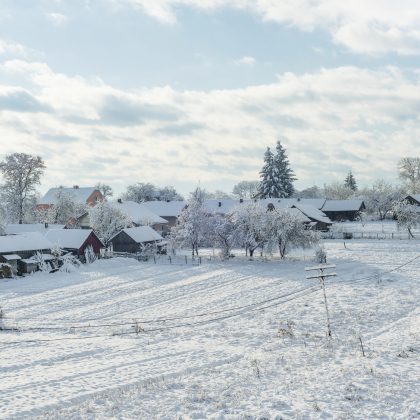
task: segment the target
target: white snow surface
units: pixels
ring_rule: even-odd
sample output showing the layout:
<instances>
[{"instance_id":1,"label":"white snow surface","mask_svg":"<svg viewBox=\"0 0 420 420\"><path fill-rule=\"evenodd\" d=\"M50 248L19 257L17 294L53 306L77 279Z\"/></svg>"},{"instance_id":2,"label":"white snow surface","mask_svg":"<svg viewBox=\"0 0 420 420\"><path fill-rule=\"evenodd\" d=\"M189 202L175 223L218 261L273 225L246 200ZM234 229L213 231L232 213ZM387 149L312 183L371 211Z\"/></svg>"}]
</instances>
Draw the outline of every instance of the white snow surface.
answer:
<instances>
[{"instance_id":1,"label":"white snow surface","mask_svg":"<svg viewBox=\"0 0 420 420\"><path fill-rule=\"evenodd\" d=\"M315 264L309 262L285 263L229 260L196 266L143 264L131 259L100 260L71 273L37 274L0 283L0 296L7 326L20 328L22 332L0 331L0 418L85 419L271 419L410 419L420 417L420 314L419 259L390 274L386 272L416 257L419 252L416 241L360 241L346 241L346 249L341 241L326 241L327 264L337 264L338 277L328 281L326 290L332 326L332 338L327 340L324 302L320 288L308 295L297 294L256 306L243 307L317 284L317 280L306 280L304 268ZM203 314L209 315L173 320L167 318ZM135 321L154 322L139 324L145 331L137 330ZM236 307L243 308L221 313L214 313ZM52 331L35 327L58 328Z\"/></svg>"},{"instance_id":2,"label":"white snow surface","mask_svg":"<svg viewBox=\"0 0 420 420\"><path fill-rule=\"evenodd\" d=\"M7 260L19 260L22 258L19 255L15 254L10 254L8 255L4 255L3 258L5 258Z\"/></svg>"},{"instance_id":3,"label":"white snow surface","mask_svg":"<svg viewBox=\"0 0 420 420\"><path fill-rule=\"evenodd\" d=\"M96 188L92 187L83 187L81 188L64 188L61 190L65 193L73 192L76 201L86 202L92 194L93 192L98 191L98 197L101 196L100 192ZM54 204L56 199L54 195L59 188L51 188L40 201L39 204Z\"/></svg>"},{"instance_id":4,"label":"white snow surface","mask_svg":"<svg viewBox=\"0 0 420 420\"><path fill-rule=\"evenodd\" d=\"M183 201L172 201L168 202L162 201L148 201L150 202L145 202L140 205L161 217L174 217L178 216L179 211L186 206L187 202Z\"/></svg>"},{"instance_id":5,"label":"white snow surface","mask_svg":"<svg viewBox=\"0 0 420 420\"><path fill-rule=\"evenodd\" d=\"M52 243L47 239L39 232L27 232L29 233L24 233L13 235L0 236L0 254L4 253L26 251L32 251L49 249L52 247Z\"/></svg>"},{"instance_id":6,"label":"white snow surface","mask_svg":"<svg viewBox=\"0 0 420 420\"><path fill-rule=\"evenodd\" d=\"M163 237L155 231L149 226L140 226L142 227L128 228L121 230L132 238L135 242L139 243L155 241L157 240L162 241ZM112 242L112 237L111 240Z\"/></svg>"},{"instance_id":7,"label":"white snow surface","mask_svg":"<svg viewBox=\"0 0 420 420\"><path fill-rule=\"evenodd\" d=\"M116 202L111 202L112 205L117 206L121 206L124 213L131 216L133 223L140 224L144 219L149 218L155 223L164 224L168 223L168 221L161 217L157 214L146 207L135 202L131 201L123 201L122 203Z\"/></svg>"},{"instance_id":8,"label":"white snow surface","mask_svg":"<svg viewBox=\"0 0 420 420\"><path fill-rule=\"evenodd\" d=\"M52 244L59 243L63 248L76 249L81 248L84 243L89 236L93 231L92 229L68 229L56 230L52 229L45 236Z\"/></svg>"},{"instance_id":9,"label":"white snow surface","mask_svg":"<svg viewBox=\"0 0 420 420\"><path fill-rule=\"evenodd\" d=\"M13 234L29 232L39 232L44 235L50 230L53 229L64 229L66 225L56 225L50 224L46 229L45 224L10 224L5 228L5 232L8 234Z\"/></svg>"}]
</instances>

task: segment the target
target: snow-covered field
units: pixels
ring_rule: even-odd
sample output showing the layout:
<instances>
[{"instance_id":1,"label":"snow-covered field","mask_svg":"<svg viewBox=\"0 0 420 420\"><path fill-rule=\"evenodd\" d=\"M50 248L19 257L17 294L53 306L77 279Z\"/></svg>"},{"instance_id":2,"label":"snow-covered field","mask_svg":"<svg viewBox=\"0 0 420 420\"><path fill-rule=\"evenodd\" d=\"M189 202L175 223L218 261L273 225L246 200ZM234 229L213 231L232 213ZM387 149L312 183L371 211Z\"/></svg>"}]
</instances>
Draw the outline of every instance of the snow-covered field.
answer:
<instances>
[{"instance_id":1,"label":"snow-covered field","mask_svg":"<svg viewBox=\"0 0 420 420\"><path fill-rule=\"evenodd\" d=\"M344 231L351 232L366 232L389 233L398 233L396 220L385 220L383 221L368 221L364 226L359 222L352 222L348 221L340 223L336 223L336 227ZM415 228L411 230L414 236L420 236L420 228ZM407 230L405 230L400 233L407 233Z\"/></svg>"},{"instance_id":2,"label":"snow-covered field","mask_svg":"<svg viewBox=\"0 0 420 420\"><path fill-rule=\"evenodd\" d=\"M70 274L40 274L0 283L0 302L5 312L5 324L22 332L0 332L0 418L95 419L109 418L130 419L334 419L403 419L420 417L420 341L419 278L420 258L392 273L386 272L420 255L417 241L363 240L342 242L333 240L325 242L329 263L337 264L338 277L331 280L327 292L332 325L332 339L327 339L324 303L319 286L255 306L249 305L292 293L317 284L317 279L306 280L304 268L315 264L310 262L270 262L248 261L209 262L196 266L142 264L128 259L99 261ZM207 315L175 319L198 314Z\"/></svg>"}]
</instances>

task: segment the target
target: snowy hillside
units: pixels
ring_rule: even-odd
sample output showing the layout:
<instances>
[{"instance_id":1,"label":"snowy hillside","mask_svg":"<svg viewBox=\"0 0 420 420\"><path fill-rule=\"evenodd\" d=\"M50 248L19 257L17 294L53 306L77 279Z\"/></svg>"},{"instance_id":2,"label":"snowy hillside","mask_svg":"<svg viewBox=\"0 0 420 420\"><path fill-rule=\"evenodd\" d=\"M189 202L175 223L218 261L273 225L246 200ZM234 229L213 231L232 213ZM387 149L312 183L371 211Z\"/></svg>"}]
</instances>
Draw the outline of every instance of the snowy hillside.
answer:
<instances>
[{"instance_id":1,"label":"snowy hillside","mask_svg":"<svg viewBox=\"0 0 420 420\"><path fill-rule=\"evenodd\" d=\"M0 301L5 313L4 323L22 332L0 332L0 418L97 419L110 418L173 419L347 419L388 418L403 419L420 417L420 368L418 356L420 350L419 259L393 272L388 271L419 255L418 241L383 241L361 240L346 242L346 249L341 241L326 241L328 263L336 263L338 276L326 288L332 324L332 340L327 340L324 303L317 279L307 280L304 268L315 264L310 262L208 262L198 267L147 265L129 260L102 260L69 274L39 274L0 283Z\"/></svg>"}]
</instances>

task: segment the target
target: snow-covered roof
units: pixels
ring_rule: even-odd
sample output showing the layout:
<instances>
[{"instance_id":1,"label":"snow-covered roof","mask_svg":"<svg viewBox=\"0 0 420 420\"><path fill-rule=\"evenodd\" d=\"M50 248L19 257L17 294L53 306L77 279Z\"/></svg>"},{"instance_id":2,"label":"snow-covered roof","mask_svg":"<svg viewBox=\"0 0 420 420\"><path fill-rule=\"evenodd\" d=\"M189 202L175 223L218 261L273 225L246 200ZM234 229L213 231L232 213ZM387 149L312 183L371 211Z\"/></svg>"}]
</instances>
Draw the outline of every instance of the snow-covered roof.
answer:
<instances>
[{"instance_id":1,"label":"snow-covered roof","mask_svg":"<svg viewBox=\"0 0 420 420\"><path fill-rule=\"evenodd\" d=\"M264 199L258 200L261 205L265 205L265 208L270 202L276 208L285 208L300 205L311 205L315 207L320 210L325 203L326 199L307 199L285 198L278 199L276 198L272 198L270 199Z\"/></svg>"},{"instance_id":2,"label":"snow-covered roof","mask_svg":"<svg viewBox=\"0 0 420 420\"><path fill-rule=\"evenodd\" d=\"M415 200L420 203L420 194L414 194L410 195L406 198L410 197L414 199Z\"/></svg>"},{"instance_id":3,"label":"snow-covered roof","mask_svg":"<svg viewBox=\"0 0 420 420\"><path fill-rule=\"evenodd\" d=\"M164 201L147 201L149 202L142 203L141 206L148 209L157 215L163 217L176 217L181 209L186 206L187 203L184 201L172 201L168 202Z\"/></svg>"},{"instance_id":4,"label":"snow-covered roof","mask_svg":"<svg viewBox=\"0 0 420 420\"><path fill-rule=\"evenodd\" d=\"M217 211L221 213L226 213L228 212L233 208L241 204L248 202L253 202L253 200L243 200L243 203L240 202L240 199L232 200L213 199L215 200L207 200L204 202L204 206L209 210L209 212Z\"/></svg>"},{"instance_id":5,"label":"snow-covered roof","mask_svg":"<svg viewBox=\"0 0 420 420\"><path fill-rule=\"evenodd\" d=\"M57 259L58 258L50 254L43 254L42 257L44 261L49 261ZM39 261L33 256L27 259L23 259L20 261L27 263L36 263Z\"/></svg>"},{"instance_id":6,"label":"snow-covered roof","mask_svg":"<svg viewBox=\"0 0 420 420\"><path fill-rule=\"evenodd\" d=\"M161 235L160 235L149 226L140 226L142 227L128 228L121 230L132 238L135 242L140 243L144 242L157 241L157 240L162 241L163 239Z\"/></svg>"},{"instance_id":7,"label":"snow-covered roof","mask_svg":"<svg viewBox=\"0 0 420 420\"><path fill-rule=\"evenodd\" d=\"M18 260L22 258L16 254L10 254L8 255L4 255L3 258L7 260Z\"/></svg>"},{"instance_id":8,"label":"snow-covered roof","mask_svg":"<svg viewBox=\"0 0 420 420\"><path fill-rule=\"evenodd\" d=\"M169 222L158 215L154 212L149 209L145 206L144 206L132 201L123 201L122 203L116 202L111 202L112 205L117 206L121 206L124 213L131 216L133 223L140 224L144 219L149 218L155 223L164 224Z\"/></svg>"},{"instance_id":9,"label":"snow-covered roof","mask_svg":"<svg viewBox=\"0 0 420 420\"><path fill-rule=\"evenodd\" d=\"M51 249L52 243L39 232L26 232L20 234L12 235L0 236L0 256L4 253L27 251L34 251L47 249Z\"/></svg>"},{"instance_id":10,"label":"snow-covered roof","mask_svg":"<svg viewBox=\"0 0 420 420\"><path fill-rule=\"evenodd\" d=\"M57 230L52 229L45 236L52 244L59 243L63 248L72 249L80 249L88 237L94 230L88 229L69 229Z\"/></svg>"},{"instance_id":11,"label":"snow-covered roof","mask_svg":"<svg viewBox=\"0 0 420 420\"><path fill-rule=\"evenodd\" d=\"M304 214L299 209L295 208L286 208L282 210L284 210L291 213L296 213L299 215L302 222L303 223L308 223L312 221Z\"/></svg>"},{"instance_id":12,"label":"snow-covered roof","mask_svg":"<svg viewBox=\"0 0 420 420\"><path fill-rule=\"evenodd\" d=\"M94 187L84 187L80 188L64 188L63 191L65 193L73 192L75 197L76 201L86 202L91 195L94 191L98 191L100 196L100 192ZM51 188L40 201L39 204L54 204L55 200L54 195L59 188Z\"/></svg>"},{"instance_id":13,"label":"snow-covered roof","mask_svg":"<svg viewBox=\"0 0 420 420\"><path fill-rule=\"evenodd\" d=\"M325 204L324 205L321 210L324 212L327 211L359 211L363 203L363 200L326 200Z\"/></svg>"},{"instance_id":14,"label":"snow-covered roof","mask_svg":"<svg viewBox=\"0 0 420 420\"><path fill-rule=\"evenodd\" d=\"M328 224L332 224L332 222L324 213L314 206L313 205L301 204L300 204L293 206L297 208L304 214L308 217L317 221L323 222Z\"/></svg>"},{"instance_id":15,"label":"snow-covered roof","mask_svg":"<svg viewBox=\"0 0 420 420\"><path fill-rule=\"evenodd\" d=\"M39 232L44 235L50 230L53 229L64 229L66 225L48 225L48 228L45 228L45 224L10 224L5 228L5 232L8 234L14 234L26 232Z\"/></svg>"}]
</instances>

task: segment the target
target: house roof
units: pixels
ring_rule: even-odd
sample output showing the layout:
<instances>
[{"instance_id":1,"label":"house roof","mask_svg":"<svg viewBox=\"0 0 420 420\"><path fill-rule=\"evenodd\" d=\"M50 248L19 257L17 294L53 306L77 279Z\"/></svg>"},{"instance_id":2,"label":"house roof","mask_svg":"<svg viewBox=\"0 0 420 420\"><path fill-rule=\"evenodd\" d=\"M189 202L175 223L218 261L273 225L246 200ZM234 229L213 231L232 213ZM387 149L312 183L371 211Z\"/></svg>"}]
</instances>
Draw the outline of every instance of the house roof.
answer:
<instances>
[{"instance_id":1,"label":"house roof","mask_svg":"<svg viewBox=\"0 0 420 420\"><path fill-rule=\"evenodd\" d=\"M116 202L111 202L112 205L117 206L121 206L124 213L131 216L133 223L140 224L144 219L149 218L155 223L163 224L169 222L158 215L154 212L149 209L145 206L144 206L132 201L123 201L122 203Z\"/></svg>"},{"instance_id":2,"label":"house roof","mask_svg":"<svg viewBox=\"0 0 420 420\"><path fill-rule=\"evenodd\" d=\"M66 193L73 192L75 197L76 201L86 202L93 192L97 190L100 195L100 192L94 187L83 187L81 188L64 188L62 191ZM51 188L40 201L39 204L55 204L55 199L54 195L59 188Z\"/></svg>"},{"instance_id":3,"label":"house roof","mask_svg":"<svg viewBox=\"0 0 420 420\"><path fill-rule=\"evenodd\" d=\"M0 236L0 255L3 255L3 253L15 253L25 251L34 251L47 249L51 249L52 243L39 232L26 232L20 234L12 235Z\"/></svg>"},{"instance_id":4,"label":"house roof","mask_svg":"<svg viewBox=\"0 0 420 420\"><path fill-rule=\"evenodd\" d=\"M314 206L312 205L303 204L299 204L294 206L295 207L308 217L312 219L317 221L322 222L329 224L332 224L332 222L324 213Z\"/></svg>"},{"instance_id":5,"label":"house roof","mask_svg":"<svg viewBox=\"0 0 420 420\"><path fill-rule=\"evenodd\" d=\"M301 205L311 205L320 210L321 210L325 203L326 199L303 199L289 198L275 199L268 199L258 200L263 204L267 204L272 203L275 208L284 208Z\"/></svg>"},{"instance_id":6,"label":"house roof","mask_svg":"<svg viewBox=\"0 0 420 420\"><path fill-rule=\"evenodd\" d=\"M415 200L420 203L420 194L413 194L406 197L406 198L410 197L414 199Z\"/></svg>"},{"instance_id":7,"label":"house roof","mask_svg":"<svg viewBox=\"0 0 420 420\"><path fill-rule=\"evenodd\" d=\"M141 208L142 207L146 208L154 213L159 216L163 217L167 216L168 217L176 217L181 209L187 205L187 202L183 201L172 201L168 202L164 201L149 201L141 204Z\"/></svg>"},{"instance_id":8,"label":"house roof","mask_svg":"<svg viewBox=\"0 0 420 420\"><path fill-rule=\"evenodd\" d=\"M359 211L363 203L363 200L327 200L321 210L324 212L327 211Z\"/></svg>"},{"instance_id":9,"label":"house roof","mask_svg":"<svg viewBox=\"0 0 420 420\"><path fill-rule=\"evenodd\" d=\"M22 258L16 254L10 254L8 255L4 255L3 258L7 260L19 260Z\"/></svg>"},{"instance_id":10,"label":"house roof","mask_svg":"<svg viewBox=\"0 0 420 420\"><path fill-rule=\"evenodd\" d=\"M48 231L45 236L52 244L59 243L63 248L72 249L80 249L86 240L93 231L94 230L88 229L64 229L62 230L55 229Z\"/></svg>"},{"instance_id":11,"label":"house roof","mask_svg":"<svg viewBox=\"0 0 420 420\"><path fill-rule=\"evenodd\" d=\"M138 243L154 241L160 240L159 241L163 240L162 236L160 235L149 226L140 226L142 227L128 228L122 230L136 242Z\"/></svg>"},{"instance_id":12,"label":"house roof","mask_svg":"<svg viewBox=\"0 0 420 420\"><path fill-rule=\"evenodd\" d=\"M10 224L5 228L5 232L8 234L14 234L26 232L39 232L44 235L50 230L53 229L64 229L66 225L50 225L46 229L44 224Z\"/></svg>"}]
</instances>

